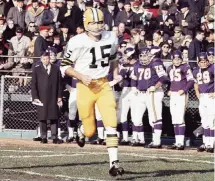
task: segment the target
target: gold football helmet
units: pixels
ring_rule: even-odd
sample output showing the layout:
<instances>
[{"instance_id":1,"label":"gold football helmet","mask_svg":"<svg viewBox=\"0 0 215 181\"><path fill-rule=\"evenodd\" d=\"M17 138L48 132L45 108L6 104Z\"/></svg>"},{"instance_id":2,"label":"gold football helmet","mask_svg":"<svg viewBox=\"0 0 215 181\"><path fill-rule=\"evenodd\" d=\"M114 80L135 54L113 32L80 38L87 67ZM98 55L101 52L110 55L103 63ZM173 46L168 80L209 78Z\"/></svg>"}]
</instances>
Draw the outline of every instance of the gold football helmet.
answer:
<instances>
[{"instance_id":1,"label":"gold football helmet","mask_svg":"<svg viewBox=\"0 0 215 181\"><path fill-rule=\"evenodd\" d=\"M84 13L83 18L85 19L83 19L85 30L96 36L100 35L103 32L104 28L104 16L102 11L96 8L91 8L87 9Z\"/></svg>"}]
</instances>

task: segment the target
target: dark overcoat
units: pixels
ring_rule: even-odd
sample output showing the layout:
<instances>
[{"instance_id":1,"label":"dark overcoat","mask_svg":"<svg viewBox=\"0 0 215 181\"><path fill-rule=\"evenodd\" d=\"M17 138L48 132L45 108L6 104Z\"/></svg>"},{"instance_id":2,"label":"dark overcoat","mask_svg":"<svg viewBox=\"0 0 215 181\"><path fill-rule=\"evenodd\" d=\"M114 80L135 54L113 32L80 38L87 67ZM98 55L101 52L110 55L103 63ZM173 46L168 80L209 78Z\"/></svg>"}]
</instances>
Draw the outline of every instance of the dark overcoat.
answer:
<instances>
[{"instance_id":1,"label":"dark overcoat","mask_svg":"<svg viewBox=\"0 0 215 181\"><path fill-rule=\"evenodd\" d=\"M37 106L38 118L38 120L55 120L59 118L59 108L57 103L58 99L58 98L62 98L61 74L60 71L59 66L53 65L51 65L50 73L48 75L42 63L39 65L35 66L35 68L33 68L32 83L32 96L33 100L35 99L39 99L43 104L43 106Z\"/></svg>"}]
</instances>

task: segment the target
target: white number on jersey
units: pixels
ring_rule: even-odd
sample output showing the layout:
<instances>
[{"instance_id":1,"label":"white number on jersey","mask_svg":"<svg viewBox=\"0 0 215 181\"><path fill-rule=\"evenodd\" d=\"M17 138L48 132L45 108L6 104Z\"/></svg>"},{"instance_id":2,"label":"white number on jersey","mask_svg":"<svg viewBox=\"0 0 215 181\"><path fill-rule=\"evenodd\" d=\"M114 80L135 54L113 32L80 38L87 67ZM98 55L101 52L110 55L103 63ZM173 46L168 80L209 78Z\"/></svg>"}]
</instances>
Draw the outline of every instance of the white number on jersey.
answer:
<instances>
[{"instance_id":1,"label":"white number on jersey","mask_svg":"<svg viewBox=\"0 0 215 181\"><path fill-rule=\"evenodd\" d=\"M97 53L96 51L96 47L91 48L90 52L92 55L92 61L89 67L90 68L96 68L99 66L96 64L96 60L97 61L100 59L104 59L104 61L101 61L101 66L104 67L109 66L109 62L111 47L111 45L103 45L105 46L101 46L100 49L100 51L99 49ZM104 52L106 51L107 53Z\"/></svg>"},{"instance_id":2,"label":"white number on jersey","mask_svg":"<svg viewBox=\"0 0 215 181\"><path fill-rule=\"evenodd\" d=\"M198 74L197 72L197 80L198 84L206 84L210 82L210 75L208 71L204 71L203 73L199 72Z\"/></svg>"},{"instance_id":3,"label":"white number on jersey","mask_svg":"<svg viewBox=\"0 0 215 181\"><path fill-rule=\"evenodd\" d=\"M139 76L138 80L142 80L144 78L146 80L150 79L151 77L151 72L150 68L145 68L147 69L141 68L138 69Z\"/></svg>"},{"instance_id":4,"label":"white number on jersey","mask_svg":"<svg viewBox=\"0 0 215 181\"><path fill-rule=\"evenodd\" d=\"M171 81L176 81L177 82L181 81L181 78L180 69L174 69L176 70L172 69L171 69L169 74L170 76Z\"/></svg>"}]
</instances>

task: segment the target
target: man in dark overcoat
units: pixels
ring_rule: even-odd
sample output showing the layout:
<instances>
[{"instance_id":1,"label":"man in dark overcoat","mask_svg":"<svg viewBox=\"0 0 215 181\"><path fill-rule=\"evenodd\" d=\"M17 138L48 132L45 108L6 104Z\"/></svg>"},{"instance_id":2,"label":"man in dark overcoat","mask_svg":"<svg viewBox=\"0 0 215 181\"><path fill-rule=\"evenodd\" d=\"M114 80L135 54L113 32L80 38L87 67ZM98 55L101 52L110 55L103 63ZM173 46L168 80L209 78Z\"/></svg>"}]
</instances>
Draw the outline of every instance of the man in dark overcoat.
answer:
<instances>
[{"instance_id":1,"label":"man in dark overcoat","mask_svg":"<svg viewBox=\"0 0 215 181\"><path fill-rule=\"evenodd\" d=\"M37 109L38 117L42 140L41 143L47 143L47 120L50 120L51 133L53 141L53 143L62 143L60 142L62 141L57 138L57 121L59 118L59 108L62 104L62 98L61 79L61 75L59 67L55 65L50 63L50 55L48 52L44 52L42 55L41 59L42 63L35 66L33 70L32 81L32 94L33 102L41 105L37 105Z\"/></svg>"}]
</instances>

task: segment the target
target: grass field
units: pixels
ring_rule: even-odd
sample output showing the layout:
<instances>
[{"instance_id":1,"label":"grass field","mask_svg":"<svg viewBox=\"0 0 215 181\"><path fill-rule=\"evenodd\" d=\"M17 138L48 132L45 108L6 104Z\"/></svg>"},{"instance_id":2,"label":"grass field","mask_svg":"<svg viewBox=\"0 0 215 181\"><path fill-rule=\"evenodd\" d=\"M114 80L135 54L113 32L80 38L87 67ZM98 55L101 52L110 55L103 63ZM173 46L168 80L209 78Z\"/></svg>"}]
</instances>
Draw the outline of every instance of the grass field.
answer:
<instances>
[{"instance_id":1,"label":"grass field","mask_svg":"<svg viewBox=\"0 0 215 181\"><path fill-rule=\"evenodd\" d=\"M45 145L28 140L20 140L0 139L0 181L11 181L61 181L66 180L79 181L83 180L92 181L106 181L113 180L108 174L109 165L107 152L105 146L86 145L83 149L71 144L55 145L51 144ZM209 153L199 153L195 150L175 151L167 150L165 149L157 150L135 147L120 147L120 152L119 157L121 164L125 170L125 174L117 180L154 181L214 181L214 155Z\"/></svg>"}]
</instances>

